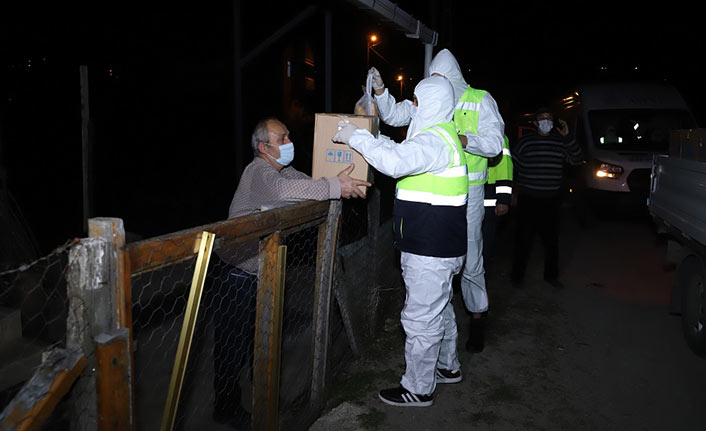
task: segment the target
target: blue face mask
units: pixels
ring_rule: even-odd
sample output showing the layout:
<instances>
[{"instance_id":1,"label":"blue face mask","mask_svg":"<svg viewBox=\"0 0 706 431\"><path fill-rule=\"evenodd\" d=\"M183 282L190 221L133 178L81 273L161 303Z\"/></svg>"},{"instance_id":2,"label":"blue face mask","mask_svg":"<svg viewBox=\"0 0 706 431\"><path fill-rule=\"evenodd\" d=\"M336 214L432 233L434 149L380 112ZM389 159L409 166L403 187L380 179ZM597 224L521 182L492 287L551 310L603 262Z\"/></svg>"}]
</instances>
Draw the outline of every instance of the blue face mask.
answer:
<instances>
[{"instance_id":1,"label":"blue face mask","mask_svg":"<svg viewBox=\"0 0 706 431\"><path fill-rule=\"evenodd\" d=\"M543 119L545 120L540 120L538 123L538 127L541 133L546 134L544 135L549 134L553 127L553 121L551 120Z\"/></svg>"},{"instance_id":2,"label":"blue face mask","mask_svg":"<svg viewBox=\"0 0 706 431\"><path fill-rule=\"evenodd\" d=\"M288 142L290 143L284 144L279 146L280 156L279 158L275 159L268 154L272 158L279 164L283 166L287 166L293 161L294 155L294 147L292 142ZM272 146L272 144L266 144Z\"/></svg>"}]
</instances>

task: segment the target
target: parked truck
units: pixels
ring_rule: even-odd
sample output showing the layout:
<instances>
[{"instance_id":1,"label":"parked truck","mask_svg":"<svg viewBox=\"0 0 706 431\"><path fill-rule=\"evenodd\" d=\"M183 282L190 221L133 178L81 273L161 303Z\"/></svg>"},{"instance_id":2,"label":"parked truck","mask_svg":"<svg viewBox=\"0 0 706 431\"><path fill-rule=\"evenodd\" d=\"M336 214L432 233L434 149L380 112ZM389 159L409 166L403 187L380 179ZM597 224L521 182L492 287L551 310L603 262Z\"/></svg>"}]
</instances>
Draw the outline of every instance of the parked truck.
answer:
<instances>
[{"instance_id":1,"label":"parked truck","mask_svg":"<svg viewBox=\"0 0 706 431\"><path fill-rule=\"evenodd\" d=\"M667 262L677 265L673 288L671 305L672 311L681 315L682 328L687 343L694 352L702 356L706 356L706 146L706 129L690 129L672 131L669 155L657 155L653 157L650 191L648 202L649 211L660 233L667 235L668 239L667 252Z\"/></svg>"}]
</instances>

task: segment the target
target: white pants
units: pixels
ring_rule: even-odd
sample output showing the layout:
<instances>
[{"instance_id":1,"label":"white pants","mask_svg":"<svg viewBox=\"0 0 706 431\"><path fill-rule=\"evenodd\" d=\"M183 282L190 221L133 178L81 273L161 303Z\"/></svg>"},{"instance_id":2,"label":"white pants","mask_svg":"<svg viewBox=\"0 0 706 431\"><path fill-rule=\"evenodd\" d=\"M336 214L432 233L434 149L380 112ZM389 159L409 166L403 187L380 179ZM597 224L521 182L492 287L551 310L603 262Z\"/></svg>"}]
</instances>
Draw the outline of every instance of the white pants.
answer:
<instances>
[{"instance_id":1,"label":"white pants","mask_svg":"<svg viewBox=\"0 0 706 431\"><path fill-rule=\"evenodd\" d=\"M484 203L484 185L469 186L467 209L467 239L468 243L465 263L461 283L463 299L467 309L473 313L485 312L488 308L488 298L486 290L483 256L482 222L485 214Z\"/></svg>"},{"instance_id":2,"label":"white pants","mask_svg":"<svg viewBox=\"0 0 706 431\"><path fill-rule=\"evenodd\" d=\"M451 258L442 258L423 256L402 252L401 257L402 273L406 288L406 299L401 315L401 323L406 333L405 352L406 370L401 380L402 386L413 393L425 395L434 392L436 384L435 376L437 367L455 371L460 369L456 348L458 333L452 303L452 277L459 273L463 264L463 257Z\"/></svg>"}]
</instances>

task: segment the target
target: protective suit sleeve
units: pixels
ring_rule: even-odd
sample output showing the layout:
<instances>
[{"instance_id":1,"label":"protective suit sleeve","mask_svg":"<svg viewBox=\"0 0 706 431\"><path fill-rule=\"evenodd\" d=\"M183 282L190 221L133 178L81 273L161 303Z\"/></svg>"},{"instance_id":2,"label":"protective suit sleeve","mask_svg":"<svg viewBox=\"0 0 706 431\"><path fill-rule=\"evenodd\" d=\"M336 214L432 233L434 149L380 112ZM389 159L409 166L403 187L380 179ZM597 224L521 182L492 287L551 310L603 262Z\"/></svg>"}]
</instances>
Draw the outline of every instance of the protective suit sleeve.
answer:
<instances>
[{"instance_id":1,"label":"protective suit sleeve","mask_svg":"<svg viewBox=\"0 0 706 431\"><path fill-rule=\"evenodd\" d=\"M371 133L364 129L357 129L350 138L349 145L361 154L370 165L385 175L395 178L429 172L438 173L448 168L452 161L448 146L432 132L419 133L413 138L398 144L383 135L376 139Z\"/></svg>"},{"instance_id":2,"label":"protective suit sleeve","mask_svg":"<svg viewBox=\"0 0 706 431\"><path fill-rule=\"evenodd\" d=\"M494 178L498 181L506 180L513 181L513 165L511 152L509 146L509 139L506 137L504 137L504 142L502 152L502 156L499 157L498 163L493 166L494 172ZM489 167L490 170L490 164Z\"/></svg>"},{"instance_id":3,"label":"protective suit sleeve","mask_svg":"<svg viewBox=\"0 0 706 431\"><path fill-rule=\"evenodd\" d=\"M467 144L465 149L468 153L484 157L493 157L502 152L504 140L504 122L499 112L496 102L488 92L482 99L479 112L478 129L478 135L466 131Z\"/></svg>"},{"instance_id":4,"label":"protective suit sleeve","mask_svg":"<svg viewBox=\"0 0 706 431\"><path fill-rule=\"evenodd\" d=\"M413 107L413 103L407 99L397 103L396 100L389 92L386 87L382 95L375 95L376 106L377 106L380 118L384 123L394 127L398 127L408 125L411 120Z\"/></svg>"}]
</instances>

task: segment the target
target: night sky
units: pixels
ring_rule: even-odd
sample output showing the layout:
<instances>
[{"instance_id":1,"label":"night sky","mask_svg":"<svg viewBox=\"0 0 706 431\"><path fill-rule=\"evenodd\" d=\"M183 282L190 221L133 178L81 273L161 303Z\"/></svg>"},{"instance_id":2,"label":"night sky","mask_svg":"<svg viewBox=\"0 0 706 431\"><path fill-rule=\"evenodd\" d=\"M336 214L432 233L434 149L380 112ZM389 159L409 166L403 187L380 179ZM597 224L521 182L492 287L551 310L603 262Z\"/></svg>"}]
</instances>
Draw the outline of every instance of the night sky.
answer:
<instances>
[{"instance_id":1,"label":"night sky","mask_svg":"<svg viewBox=\"0 0 706 431\"><path fill-rule=\"evenodd\" d=\"M414 86L422 77L424 52L422 44L344 0L327 2L242 2L240 22L241 48L244 56L312 4L319 6L304 22L249 61L243 68L244 136L234 137L234 20L231 2L150 5L119 1L108 5L24 2L19 6L0 5L0 167L4 172L3 189L9 192L43 252L83 233L79 65L89 65L91 132L93 140L93 216L122 217L131 236L148 237L224 219L238 180L235 167L247 164L251 158L248 137L257 119L274 114L287 122L297 149L295 167L309 172L314 112L324 112L324 6L333 6L333 112L352 112L366 74L366 37L374 31L382 39L371 59L396 97L401 89L393 77L404 74L403 96L410 97ZM488 90L497 101L508 128L515 126L520 115L542 105L556 93L589 79L653 79L673 83L690 103L699 123L704 125L704 37L699 33L702 19L686 2L671 2L657 9L642 2L492 2L484 6L472 1L398 1L398 5L439 33L438 49L449 48L457 57L471 86ZM236 160L236 145L244 145L244 160ZM399 131L382 129L397 140Z\"/></svg>"}]
</instances>

